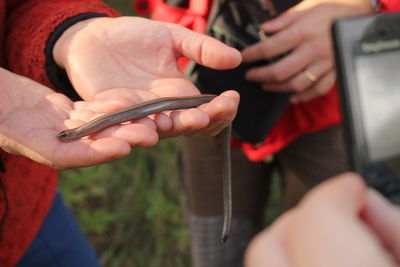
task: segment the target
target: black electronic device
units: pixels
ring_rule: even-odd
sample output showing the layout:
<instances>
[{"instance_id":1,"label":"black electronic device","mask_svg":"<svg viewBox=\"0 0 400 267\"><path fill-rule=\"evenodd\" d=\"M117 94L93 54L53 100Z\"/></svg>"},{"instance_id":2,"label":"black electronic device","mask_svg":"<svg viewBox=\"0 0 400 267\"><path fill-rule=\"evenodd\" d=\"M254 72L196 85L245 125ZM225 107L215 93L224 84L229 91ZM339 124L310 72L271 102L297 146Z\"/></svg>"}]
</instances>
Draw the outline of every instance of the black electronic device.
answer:
<instances>
[{"instance_id":1,"label":"black electronic device","mask_svg":"<svg viewBox=\"0 0 400 267\"><path fill-rule=\"evenodd\" d=\"M367 183L395 202L400 203L400 53L400 13L389 13L338 20L333 24L333 36L342 107L347 144L353 170L359 173L366 179Z\"/></svg>"}]
</instances>

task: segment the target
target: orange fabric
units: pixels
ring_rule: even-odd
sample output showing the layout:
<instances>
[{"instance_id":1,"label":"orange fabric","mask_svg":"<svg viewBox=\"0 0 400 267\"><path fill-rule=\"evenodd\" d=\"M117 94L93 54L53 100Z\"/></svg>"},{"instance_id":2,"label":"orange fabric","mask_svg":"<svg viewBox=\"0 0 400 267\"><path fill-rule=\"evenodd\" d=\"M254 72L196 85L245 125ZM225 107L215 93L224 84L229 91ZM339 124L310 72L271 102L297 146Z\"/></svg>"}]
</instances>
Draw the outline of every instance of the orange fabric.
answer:
<instances>
[{"instance_id":1,"label":"orange fabric","mask_svg":"<svg viewBox=\"0 0 400 267\"><path fill-rule=\"evenodd\" d=\"M197 32L204 33L206 29L207 21L208 8L203 9L205 6L202 7L200 4L191 4L189 9L177 7L170 6L166 4L161 0L153 1L153 9L151 10L153 19L173 23L179 24L185 27L193 30Z\"/></svg>"},{"instance_id":2,"label":"orange fabric","mask_svg":"<svg viewBox=\"0 0 400 267\"><path fill-rule=\"evenodd\" d=\"M325 95L314 99L308 102L292 105L283 113L263 143L257 146L243 141L242 148L248 158L253 161L258 161L262 160L267 156L276 153L300 135L317 131L340 123L341 119L340 108L338 98L338 92L336 86Z\"/></svg>"}]
</instances>

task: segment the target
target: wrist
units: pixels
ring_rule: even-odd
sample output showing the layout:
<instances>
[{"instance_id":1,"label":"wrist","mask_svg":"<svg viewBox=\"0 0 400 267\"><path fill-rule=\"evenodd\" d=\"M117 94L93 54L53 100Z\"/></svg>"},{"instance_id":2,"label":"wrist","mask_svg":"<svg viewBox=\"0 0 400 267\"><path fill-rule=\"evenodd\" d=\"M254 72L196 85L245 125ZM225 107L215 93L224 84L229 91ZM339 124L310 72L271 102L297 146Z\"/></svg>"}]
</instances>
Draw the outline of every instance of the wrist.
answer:
<instances>
[{"instance_id":1,"label":"wrist","mask_svg":"<svg viewBox=\"0 0 400 267\"><path fill-rule=\"evenodd\" d=\"M80 98L74 89L65 70L65 61L69 53L68 50L68 43L72 34L82 27L82 23L88 20L101 17L106 17L106 15L98 13L82 13L69 18L59 25L49 37L46 43L45 52L46 63L45 64L45 70L48 78L54 88L63 93L73 100L79 100Z\"/></svg>"},{"instance_id":2,"label":"wrist","mask_svg":"<svg viewBox=\"0 0 400 267\"><path fill-rule=\"evenodd\" d=\"M65 69L70 46L73 41L75 36L84 28L90 23L94 20L99 19L97 18L90 18L75 23L69 27L64 31L62 33L58 38L54 45L53 49L52 50L52 54L54 61L57 66Z\"/></svg>"}]
</instances>

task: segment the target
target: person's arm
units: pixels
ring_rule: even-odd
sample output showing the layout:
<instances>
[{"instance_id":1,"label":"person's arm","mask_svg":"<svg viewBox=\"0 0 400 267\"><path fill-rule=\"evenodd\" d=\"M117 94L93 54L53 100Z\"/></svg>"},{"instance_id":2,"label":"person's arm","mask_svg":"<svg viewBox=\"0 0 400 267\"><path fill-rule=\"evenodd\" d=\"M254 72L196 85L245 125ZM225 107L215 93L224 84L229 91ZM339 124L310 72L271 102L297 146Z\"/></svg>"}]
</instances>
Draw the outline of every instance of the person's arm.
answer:
<instances>
[{"instance_id":1,"label":"person's arm","mask_svg":"<svg viewBox=\"0 0 400 267\"><path fill-rule=\"evenodd\" d=\"M134 104L160 97L198 95L199 91L179 68L177 62L178 56L184 56L209 67L219 69L231 68L238 65L241 58L239 52L210 37L196 33L177 25L157 22L137 17L122 17L118 18L96 18L81 22L73 26L64 33L58 41L54 49L54 58L59 65L67 70L68 75L77 92L86 100L113 97L122 97ZM200 133L214 135L232 121L236 112L239 98L237 92L231 91L225 93L199 108L162 114L155 117L161 137Z\"/></svg>"},{"instance_id":2,"label":"person's arm","mask_svg":"<svg viewBox=\"0 0 400 267\"><path fill-rule=\"evenodd\" d=\"M64 71L55 64L52 54L52 50L59 36L67 29L76 23L90 18L102 16L111 17L120 16L117 12L99 0L11 0L7 2L6 33L6 56L7 68L16 73L32 79L45 85L56 89L69 96L76 95L66 76Z\"/></svg>"},{"instance_id":3,"label":"person's arm","mask_svg":"<svg viewBox=\"0 0 400 267\"><path fill-rule=\"evenodd\" d=\"M100 115L97 111L112 108L117 104L112 100L107 101L73 102L65 96L27 78L12 73L0 67L0 148L10 153L22 155L36 161L58 169L63 169L88 166L106 162L127 155L130 151L132 146L146 146L155 145L159 139L154 122L149 119L143 119L134 124L114 126L99 134L83 139L78 142L60 142L55 136L66 127L73 127Z\"/></svg>"},{"instance_id":4,"label":"person's arm","mask_svg":"<svg viewBox=\"0 0 400 267\"><path fill-rule=\"evenodd\" d=\"M72 98L74 90L86 100L114 97L121 99L123 104L133 104L164 96L179 96L200 94L197 89L178 68L176 63L178 55L186 56L213 68L232 68L239 64L241 57L238 52L208 37L193 33L176 25L158 23L137 17L107 18L88 18L72 25L60 35L56 34L53 56L58 66L64 68L68 76L63 79L71 82L70 90L62 90ZM200 107L200 108L164 114L154 117L161 137L202 133L214 136L233 119L237 109L239 97L235 92L229 92ZM38 23L30 29L25 29L21 35L19 29L15 30L14 39L22 35L25 39L37 38L41 40L35 45L20 44L19 48L13 48L18 56L10 51L8 60L12 62L27 62L28 66L24 67L16 63L12 64L11 69L47 84L46 73L52 81L48 71L28 71L38 66L42 68L48 60L39 55L30 55L34 49L34 54L48 51L48 42L42 42L46 34L50 34L49 40L53 39L57 27L51 22L53 31L42 28L47 33L35 32L36 27L41 27ZM103 13L114 15L113 11L97 1L26 1L43 7L39 9L36 5L21 4L9 18L10 23L20 22L21 10L26 10L25 17L38 18L44 15L41 10L46 9L50 12L60 7L56 16L61 25L70 20L68 15L83 13ZM9 48L13 40L11 34L9 38ZM68 13L68 7L72 7L76 9ZM54 83L58 88L66 89ZM21 19L26 23L28 19ZM35 37L37 33L42 37ZM64 16L64 20L58 18Z\"/></svg>"}]
</instances>

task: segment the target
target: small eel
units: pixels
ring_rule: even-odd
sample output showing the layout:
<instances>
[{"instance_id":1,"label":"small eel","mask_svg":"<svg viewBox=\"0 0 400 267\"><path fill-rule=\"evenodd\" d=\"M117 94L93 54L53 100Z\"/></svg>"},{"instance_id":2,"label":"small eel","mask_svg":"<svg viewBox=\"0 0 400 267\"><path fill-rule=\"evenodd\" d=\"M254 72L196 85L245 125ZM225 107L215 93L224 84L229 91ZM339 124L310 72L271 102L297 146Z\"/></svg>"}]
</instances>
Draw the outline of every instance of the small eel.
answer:
<instances>
[{"instance_id":1,"label":"small eel","mask_svg":"<svg viewBox=\"0 0 400 267\"><path fill-rule=\"evenodd\" d=\"M103 115L76 128L62 131L56 137L60 140L75 140L95 133L110 126L133 120L137 120L146 116L170 110L176 110L194 108L209 102L216 97L216 95L206 94L186 97L166 97L144 102L124 109ZM221 141L222 180L223 182L223 225L221 238L221 242L225 243L230 232L232 213L231 169L230 148L231 124L221 131L220 135Z\"/></svg>"}]
</instances>

